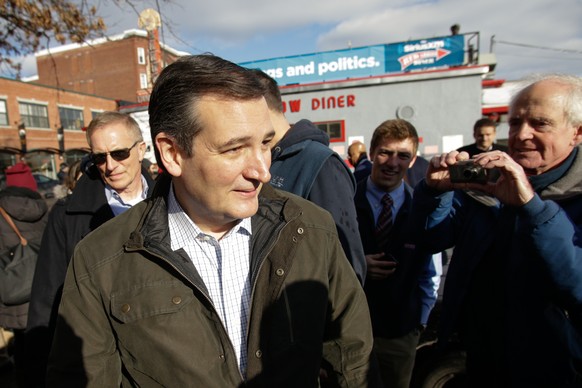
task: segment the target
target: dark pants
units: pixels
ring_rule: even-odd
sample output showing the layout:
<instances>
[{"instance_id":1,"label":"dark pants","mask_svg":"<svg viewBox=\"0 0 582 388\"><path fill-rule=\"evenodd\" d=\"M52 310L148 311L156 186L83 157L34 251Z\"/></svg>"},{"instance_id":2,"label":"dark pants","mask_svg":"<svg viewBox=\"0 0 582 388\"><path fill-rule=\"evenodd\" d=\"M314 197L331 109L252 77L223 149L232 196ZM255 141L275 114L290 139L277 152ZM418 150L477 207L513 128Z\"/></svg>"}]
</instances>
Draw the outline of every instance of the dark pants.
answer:
<instances>
[{"instance_id":1,"label":"dark pants","mask_svg":"<svg viewBox=\"0 0 582 388\"><path fill-rule=\"evenodd\" d=\"M414 329L409 333L401 337L395 338L386 338L374 337L374 349L379 365L381 378L385 387L394 388L409 388L416 352L416 348L418 344L420 333L419 329Z\"/></svg>"}]
</instances>

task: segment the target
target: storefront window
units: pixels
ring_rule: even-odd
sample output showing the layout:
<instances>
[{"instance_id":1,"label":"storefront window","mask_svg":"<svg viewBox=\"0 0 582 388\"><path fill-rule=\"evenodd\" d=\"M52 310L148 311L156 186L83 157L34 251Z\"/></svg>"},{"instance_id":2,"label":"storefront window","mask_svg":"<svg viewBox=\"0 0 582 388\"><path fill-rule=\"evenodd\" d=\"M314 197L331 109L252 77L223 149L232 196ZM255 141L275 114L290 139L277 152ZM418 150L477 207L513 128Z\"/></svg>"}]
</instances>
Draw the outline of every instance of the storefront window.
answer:
<instances>
[{"instance_id":1,"label":"storefront window","mask_svg":"<svg viewBox=\"0 0 582 388\"><path fill-rule=\"evenodd\" d=\"M63 155L64 160L68 165L72 165L75 161L80 160L85 156L89 154L88 150L77 149L73 149L71 150L67 150Z\"/></svg>"},{"instance_id":2,"label":"storefront window","mask_svg":"<svg viewBox=\"0 0 582 388\"><path fill-rule=\"evenodd\" d=\"M33 173L36 172L40 173L54 179L56 178L56 167L55 154L50 152L40 151L34 151L26 153L25 159L26 157L26 162L30 167Z\"/></svg>"},{"instance_id":3,"label":"storefront window","mask_svg":"<svg viewBox=\"0 0 582 388\"><path fill-rule=\"evenodd\" d=\"M4 179L4 173L5 169L15 164L17 160L17 155L11 152L1 152L0 150L0 190L3 189Z\"/></svg>"}]
</instances>

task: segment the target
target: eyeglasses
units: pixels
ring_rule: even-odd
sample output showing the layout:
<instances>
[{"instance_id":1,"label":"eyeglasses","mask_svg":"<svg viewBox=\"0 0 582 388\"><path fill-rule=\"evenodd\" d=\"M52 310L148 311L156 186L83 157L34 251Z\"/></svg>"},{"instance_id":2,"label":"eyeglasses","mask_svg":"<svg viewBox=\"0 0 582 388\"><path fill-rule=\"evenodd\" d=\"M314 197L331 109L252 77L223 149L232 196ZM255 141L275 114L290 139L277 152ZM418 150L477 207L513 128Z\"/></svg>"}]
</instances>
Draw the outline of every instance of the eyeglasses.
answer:
<instances>
[{"instance_id":1,"label":"eyeglasses","mask_svg":"<svg viewBox=\"0 0 582 388\"><path fill-rule=\"evenodd\" d=\"M130 155L132 149L139 143L142 141L136 141L131 147L112 151L104 153L91 153L91 159L95 165L101 165L107 162L107 155L110 155L114 160L119 162L127 159Z\"/></svg>"}]
</instances>

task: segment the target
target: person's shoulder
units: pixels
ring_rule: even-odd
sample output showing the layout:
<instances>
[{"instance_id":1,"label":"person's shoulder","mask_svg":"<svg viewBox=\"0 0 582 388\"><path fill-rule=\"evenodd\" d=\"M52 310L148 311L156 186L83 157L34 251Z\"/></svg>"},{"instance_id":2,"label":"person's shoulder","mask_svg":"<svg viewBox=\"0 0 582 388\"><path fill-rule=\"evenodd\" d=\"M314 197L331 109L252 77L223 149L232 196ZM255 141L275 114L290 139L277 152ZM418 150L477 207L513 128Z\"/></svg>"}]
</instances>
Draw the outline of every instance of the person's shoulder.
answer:
<instances>
[{"instance_id":1,"label":"person's shoulder","mask_svg":"<svg viewBox=\"0 0 582 388\"><path fill-rule=\"evenodd\" d=\"M71 196L71 194L68 195L64 197L63 197L56 200L50 209L50 213L54 218L54 215L59 214L57 215L62 216L66 214L68 204L69 204Z\"/></svg>"},{"instance_id":2,"label":"person's shoulder","mask_svg":"<svg viewBox=\"0 0 582 388\"><path fill-rule=\"evenodd\" d=\"M120 215L116 216L105 222L92 231L80 241L77 247L87 252L95 251L95 247L99 245L99 255L106 255L107 252L115 251L123 247L137 227L144 214L147 205L146 200L140 202Z\"/></svg>"},{"instance_id":3,"label":"person's shoulder","mask_svg":"<svg viewBox=\"0 0 582 388\"><path fill-rule=\"evenodd\" d=\"M335 229L335 224L331 215L328 211L317 205L315 203L295 194L267 185L262 188L263 196L266 200L279 202L283 207L283 213L290 217L301 217L305 220L310 220L313 222L319 222L323 224L331 223Z\"/></svg>"}]
</instances>

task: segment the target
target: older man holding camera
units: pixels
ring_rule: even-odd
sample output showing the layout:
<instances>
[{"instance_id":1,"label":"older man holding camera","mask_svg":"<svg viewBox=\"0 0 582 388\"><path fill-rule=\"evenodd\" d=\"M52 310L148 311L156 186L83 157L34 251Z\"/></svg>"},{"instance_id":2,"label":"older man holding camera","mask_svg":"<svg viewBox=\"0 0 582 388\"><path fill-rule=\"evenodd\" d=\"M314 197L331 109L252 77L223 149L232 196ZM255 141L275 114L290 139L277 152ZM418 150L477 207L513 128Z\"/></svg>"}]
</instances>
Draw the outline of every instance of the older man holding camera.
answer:
<instances>
[{"instance_id":1,"label":"older man holding camera","mask_svg":"<svg viewBox=\"0 0 582 388\"><path fill-rule=\"evenodd\" d=\"M563 387L580 386L580 378L575 368L582 358L581 326L576 318L582 314L582 250L580 245L582 218L582 157L579 144L582 138L582 78L552 75L536 80L517 93L511 102L509 118L509 153L494 151L474 156L472 167L464 165L459 173L458 163L469 158L468 153L455 151L432 158L425 181L416 188L413 211L421 231L418 242L436 252L455 246L445 285L442 322L439 342L444 348L456 329L467 350L468 387L489 387ZM477 172L463 174L467 169Z\"/></svg>"}]
</instances>

